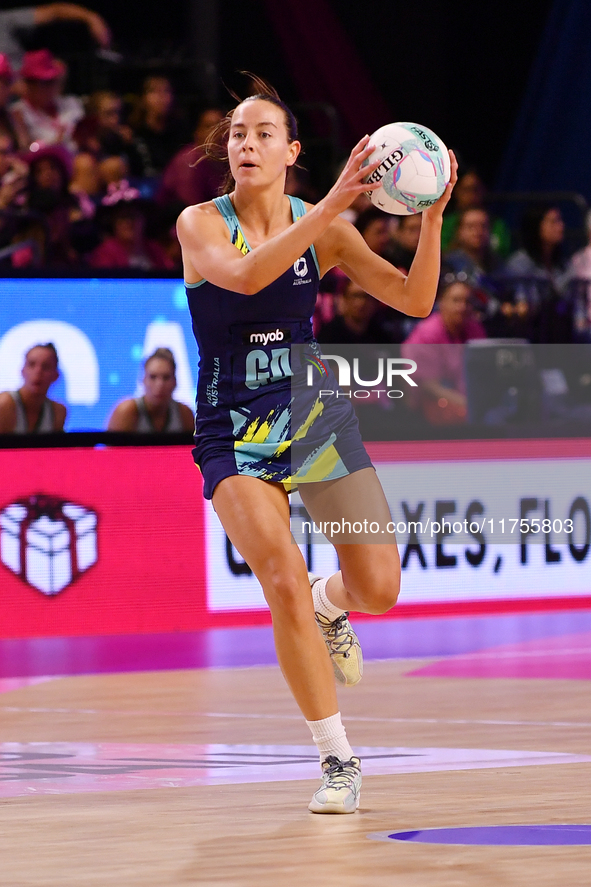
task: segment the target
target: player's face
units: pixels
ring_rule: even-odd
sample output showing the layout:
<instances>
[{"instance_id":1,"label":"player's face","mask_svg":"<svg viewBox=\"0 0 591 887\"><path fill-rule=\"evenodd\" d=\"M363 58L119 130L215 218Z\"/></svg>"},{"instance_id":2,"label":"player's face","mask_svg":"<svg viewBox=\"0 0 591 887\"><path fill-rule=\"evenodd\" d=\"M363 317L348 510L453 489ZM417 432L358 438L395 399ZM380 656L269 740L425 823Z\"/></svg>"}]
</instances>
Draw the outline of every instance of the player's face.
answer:
<instances>
[{"instance_id":1,"label":"player's face","mask_svg":"<svg viewBox=\"0 0 591 887\"><path fill-rule=\"evenodd\" d=\"M270 102L262 100L244 102L236 108L233 114L228 143L228 157L232 174L237 185L258 187L268 184L285 175L286 169L296 161L300 148L300 142L294 141L289 143L284 111Z\"/></svg>"},{"instance_id":2,"label":"player's face","mask_svg":"<svg viewBox=\"0 0 591 887\"><path fill-rule=\"evenodd\" d=\"M171 400L173 392L176 386L176 379L171 366L167 360L158 358L154 358L146 365L144 378L145 396L148 403L157 404L163 404L167 403Z\"/></svg>"},{"instance_id":3,"label":"player's face","mask_svg":"<svg viewBox=\"0 0 591 887\"><path fill-rule=\"evenodd\" d=\"M40 396L46 396L49 388L57 379L59 375L56 367L55 358L51 350L40 347L33 347L26 357L22 373L25 389L32 394Z\"/></svg>"}]
</instances>

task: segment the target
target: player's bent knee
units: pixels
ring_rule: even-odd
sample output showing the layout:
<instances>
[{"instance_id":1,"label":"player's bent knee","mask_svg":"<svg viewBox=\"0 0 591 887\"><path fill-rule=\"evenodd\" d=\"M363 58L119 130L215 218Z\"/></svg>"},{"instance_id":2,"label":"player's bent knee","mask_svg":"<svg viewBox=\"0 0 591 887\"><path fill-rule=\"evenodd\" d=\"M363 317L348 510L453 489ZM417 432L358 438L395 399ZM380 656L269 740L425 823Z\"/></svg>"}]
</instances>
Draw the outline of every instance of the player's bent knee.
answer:
<instances>
[{"instance_id":1,"label":"player's bent knee","mask_svg":"<svg viewBox=\"0 0 591 887\"><path fill-rule=\"evenodd\" d=\"M366 608L366 612L375 615L380 615L385 613L395 606L397 601L401 583L391 576L389 579L375 586L371 590L371 594L367 596Z\"/></svg>"},{"instance_id":2,"label":"player's bent knee","mask_svg":"<svg viewBox=\"0 0 591 887\"><path fill-rule=\"evenodd\" d=\"M354 584L345 583L356 602L354 608L366 613L374 615L380 615L386 613L396 604L400 589L400 570L381 571L370 574Z\"/></svg>"}]
</instances>

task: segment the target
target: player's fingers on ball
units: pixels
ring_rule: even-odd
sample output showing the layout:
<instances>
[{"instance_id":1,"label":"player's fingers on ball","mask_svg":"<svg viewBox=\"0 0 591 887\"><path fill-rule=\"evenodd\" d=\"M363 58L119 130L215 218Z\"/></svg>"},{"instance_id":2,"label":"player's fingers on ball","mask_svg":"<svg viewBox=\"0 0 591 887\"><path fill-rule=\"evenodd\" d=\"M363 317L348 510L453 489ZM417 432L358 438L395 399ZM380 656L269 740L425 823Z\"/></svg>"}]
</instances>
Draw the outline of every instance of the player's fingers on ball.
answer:
<instances>
[{"instance_id":1,"label":"player's fingers on ball","mask_svg":"<svg viewBox=\"0 0 591 887\"><path fill-rule=\"evenodd\" d=\"M370 136L366 135L355 145L351 152L350 157L354 157L363 152L367 149Z\"/></svg>"},{"instance_id":2,"label":"player's fingers on ball","mask_svg":"<svg viewBox=\"0 0 591 887\"><path fill-rule=\"evenodd\" d=\"M371 175L382 163L382 159L378 158L378 159L361 167L361 171L365 177L366 176Z\"/></svg>"},{"instance_id":3,"label":"player's fingers on ball","mask_svg":"<svg viewBox=\"0 0 591 887\"><path fill-rule=\"evenodd\" d=\"M457 180L458 162L454 152L450 148L449 153L450 157L451 173L451 181L454 182Z\"/></svg>"},{"instance_id":4,"label":"player's fingers on ball","mask_svg":"<svg viewBox=\"0 0 591 887\"><path fill-rule=\"evenodd\" d=\"M370 156L375 150L375 146L368 143L359 155L360 159L364 159Z\"/></svg>"}]
</instances>

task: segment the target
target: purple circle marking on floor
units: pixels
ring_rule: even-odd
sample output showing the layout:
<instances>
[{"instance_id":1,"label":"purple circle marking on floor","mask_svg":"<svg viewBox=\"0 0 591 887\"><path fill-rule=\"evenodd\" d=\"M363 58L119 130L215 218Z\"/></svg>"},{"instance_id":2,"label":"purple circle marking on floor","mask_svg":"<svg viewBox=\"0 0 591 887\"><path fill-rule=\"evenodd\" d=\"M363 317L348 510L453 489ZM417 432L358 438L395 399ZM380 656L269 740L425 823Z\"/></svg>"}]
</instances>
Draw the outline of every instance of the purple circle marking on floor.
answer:
<instances>
[{"instance_id":1,"label":"purple circle marking on floor","mask_svg":"<svg viewBox=\"0 0 591 887\"><path fill-rule=\"evenodd\" d=\"M564 846L591 845L591 824L564 824L540 825L508 825L450 828L442 828L408 831L375 833L367 836L372 839L437 844L466 845L543 846Z\"/></svg>"}]
</instances>

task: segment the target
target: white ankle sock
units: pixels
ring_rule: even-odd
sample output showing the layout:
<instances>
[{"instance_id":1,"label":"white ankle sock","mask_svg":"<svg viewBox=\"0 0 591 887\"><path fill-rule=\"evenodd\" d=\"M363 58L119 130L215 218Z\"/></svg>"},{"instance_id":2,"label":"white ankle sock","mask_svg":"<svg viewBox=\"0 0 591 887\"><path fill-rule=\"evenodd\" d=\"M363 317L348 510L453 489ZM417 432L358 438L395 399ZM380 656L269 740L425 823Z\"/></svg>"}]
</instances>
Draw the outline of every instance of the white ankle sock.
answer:
<instances>
[{"instance_id":1,"label":"white ankle sock","mask_svg":"<svg viewBox=\"0 0 591 887\"><path fill-rule=\"evenodd\" d=\"M313 740L319 750L321 764L328 755L334 755L342 761L349 761L354 753L346 737L346 732L341 720L341 715L339 711L336 714L324 719L313 721L306 721L312 733Z\"/></svg>"},{"instance_id":2,"label":"white ankle sock","mask_svg":"<svg viewBox=\"0 0 591 887\"><path fill-rule=\"evenodd\" d=\"M312 586L312 594L315 612L319 613L324 616L332 622L346 611L334 605L328 598L326 594L326 584L329 578L321 578L316 580Z\"/></svg>"}]
</instances>

